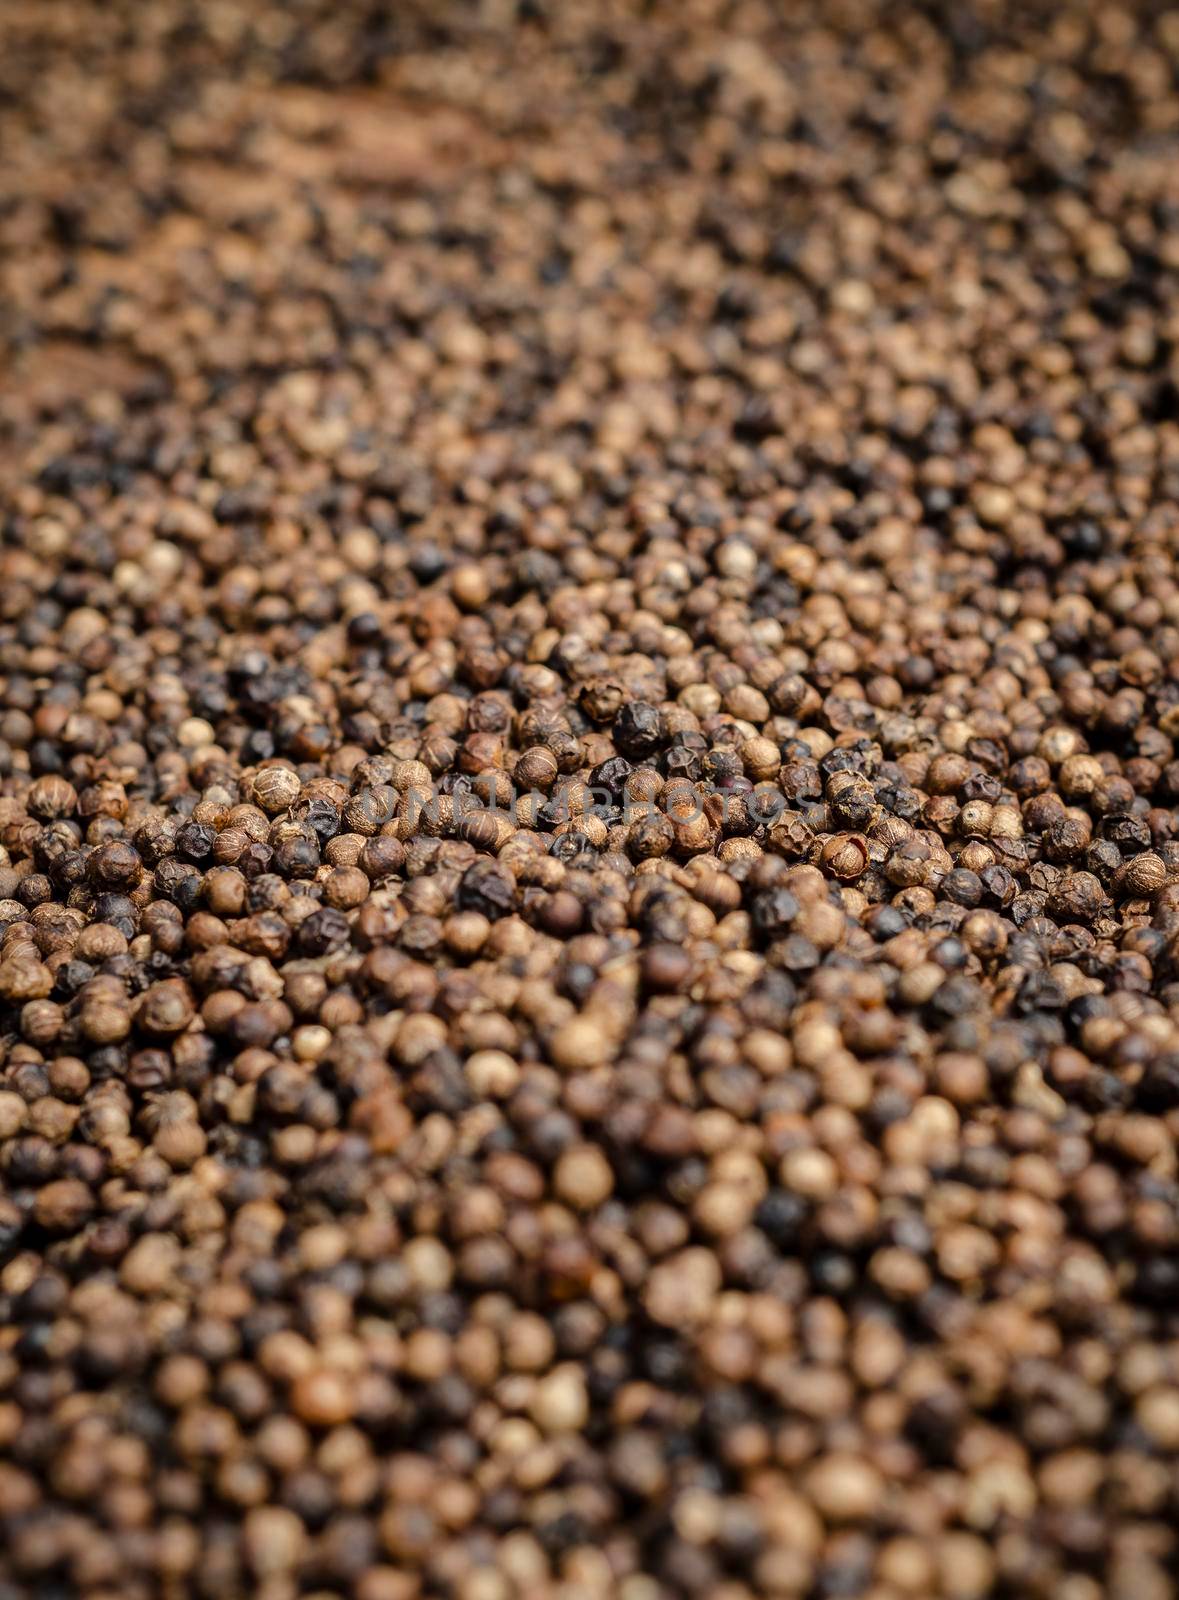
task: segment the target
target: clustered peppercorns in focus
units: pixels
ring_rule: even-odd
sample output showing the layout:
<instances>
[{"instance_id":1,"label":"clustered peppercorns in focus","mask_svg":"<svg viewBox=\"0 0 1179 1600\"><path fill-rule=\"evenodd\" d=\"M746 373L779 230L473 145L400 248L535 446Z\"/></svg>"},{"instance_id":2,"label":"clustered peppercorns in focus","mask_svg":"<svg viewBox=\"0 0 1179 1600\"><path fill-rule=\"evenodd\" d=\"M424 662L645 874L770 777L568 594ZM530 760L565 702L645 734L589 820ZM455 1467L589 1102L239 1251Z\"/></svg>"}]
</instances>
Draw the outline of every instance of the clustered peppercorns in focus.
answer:
<instances>
[{"instance_id":1,"label":"clustered peppercorns in focus","mask_svg":"<svg viewBox=\"0 0 1179 1600\"><path fill-rule=\"evenodd\" d=\"M6 2L0 25L0 1600L1169 1600L1179 1553L1179 12L1139 3L875 0L403 0Z\"/></svg>"}]
</instances>

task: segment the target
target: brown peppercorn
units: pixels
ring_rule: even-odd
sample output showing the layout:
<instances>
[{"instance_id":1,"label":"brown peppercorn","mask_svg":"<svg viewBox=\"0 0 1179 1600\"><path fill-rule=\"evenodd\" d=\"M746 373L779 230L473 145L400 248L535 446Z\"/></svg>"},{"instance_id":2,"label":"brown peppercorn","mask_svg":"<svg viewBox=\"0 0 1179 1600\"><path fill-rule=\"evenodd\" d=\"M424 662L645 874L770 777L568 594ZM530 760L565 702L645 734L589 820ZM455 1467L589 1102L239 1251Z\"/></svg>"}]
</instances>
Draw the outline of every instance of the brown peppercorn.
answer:
<instances>
[{"instance_id":1,"label":"brown peppercorn","mask_svg":"<svg viewBox=\"0 0 1179 1600\"><path fill-rule=\"evenodd\" d=\"M56 774L38 778L29 789L26 802L30 814L44 821L71 816L77 805L78 795L72 784Z\"/></svg>"},{"instance_id":2,"label":"brown peppercorn","mask_svg":"<svg viewBox=\"0 0 1179 1600\"><path fill-rule=\"evenodd\" d=\"M869 863L869 847L867 841L861 834L835 835L823 845L819 858L820 865L833 876L843 881L851 881L863 875Z\"/></svg>"},{"instance_id":3,"label":"brown peppercorn","mask_svg":"<svg viewBox=\"0 0 1179 1600\"><path fill-rule=\"evenodd\" d=\"M552 786L560 773L556 756L548 748L538 745L524 751L516 763L513 773L514 781L520 789L536 789L546 793Z\"/></svg>"},{"instance_id":4,"label":"brown peppercorn","mask_svg":"<svg viewBox=\"0 0 1179 1600\"><path fill-rule=\"evenodd\" d=\"M397 838L381 835L365 840L356 863L371 882L378 883L399 873L403 865L405 857L404 847Z\"/></svg>"},{"instance_id":5,"label":"brown peppercorn","mask_svg":"<svg viewBox=\"0 0 1179 1600\"><path fill-rule=\"evenodd\" d=\"M355 1412L354 1392L345 1375L329 1368L313 1366L296 1377L291 1392L291 1402L295 1415L302 1421L316 1427L333 1427L348 1421Z\"/></svg>"},{"instance_id":6,"label":"brown peppercorn","mask_svg":"<svg viewBox=\"0 0 1179 1600\"><path fill-rule=\"evenodd\" d=\"M643 1295L645 1309L655 1322L671 1327L691 1326L701 1322L711 1313L720 1285L720 1268L715 1256L704 1248L694 1247L680 1252L661 1263L652 1271Z\"/></svg>"},{"instance_id":7,"label":"brown peppercorn","mask_svg":"<svg viewBox=\"0 0 1179 1600\"><path fill-rule=\"evenodd\" d=\"M94 1209L94 1197L89 1187L79 1179L64 1178L47 1184L37 1192L34 1213L37 1224L52 1233L72 1233L89 1218Z\"/></svg>"},{"instance_id":8,"label":"brown peppercorn","mask_svg":"<svg viewBox=\"0 0 1179 1600\"><path fill-rule=\"evenodd\" d=\"M353 909L363 903L370 891L369 879L359 867L337 867L323 882L323 895L327 904L341 910Z\"/></svg>"},{"instance_id":9,"label":"brown peppercorn","mask_svg":"<svg viewBox=\"0 0 1179 1600\"><path fill-rule=\"evenodd\" d=\"M656 992L676 992L682 988L692 969L692 962L689 953L679 946L667 943L661 943L652 946L644 952L642 964L642 975L645 986Z\"/></svg>"},{"instance_id":10,"label":"brown peppercorn","mask_svg":"<svg viewBox=\"0 0 1179 1600\"><path fill-rule=\"evenodd\" d=\"M180 979L169 979L151 986L141 998L136 1019L139 1027L148 1034L169 1035L179 1033L190 1023L195 1010L191 993L186 983Z\"/></svg>"},{"instance_id":11,"label":"brown peppercorn","mask_svg":"<svg viewBox=\"0 0 1179 1600\"><path fill-rule=\"evenodd\" d=\"M547 933L558 939L570 939L581 930L583 919L583 908L577 896L566 890L560 890L542 900L537 912L537 924Z\"/></svg>"},{"instance_id":12,"label":"brown peppercorn","mask_svg":"<svg viewBox=\"0 0 1179 1600\"><path fill-rule=\"evenodd\" d=\"M870 1461L853 1455L833 1454L820 1459L807 1475L807 1489L821 1515L834 1522L852 1521L868 1516L879 1501L883 1486L879 1473Z\"/></svg>"},{"instance_id":13,"label":"brown peppercorn","mask_svg":"<svg viewBox=\"0 0 1179 1600\"><path fill-rule=\"evenodd\" d=\"M592 1210L610 1196L614 1185L613 1173L603 1154L595 1145L572 1148L561 1155L554 1172L554 1187L558 1196L579 1210Z\"/></svg>"},{"instance_id":14,"label":"brown peppercorn","mask_svg":"<svg viewBox=\"0 0 1179 1600\"><path fill-rule=\"evenodd\" d=\"M498 853L515 832L511 823L503 813L495 810L474 810L465 812L453 827L456 837L482 851Z\"/></svg>"},{"instance_id":15,"label":"brown peppercorn","mask_svg":"<svg viewBox=\"0 0 1179 1600\"><path fill-rule=\"evenodd\" d=\"M1142 898L1152 898L1164 887L1168 880L1167 868L1161 857L1153 851L1147 851L1133 857L1118 872L1115 882L1116 892Z\"/></svg>"},{"instance_id":16,"label":"brown peppercorn","mask_svg":"<svg viewBox=\"0 0 1179 1600\"><path fill-rule=\"evenodd\" d=\"M253 779L252 798L268 815L277 815L290 808L298 797L302 783L291 769L280 766L262 768Z\"/></svg>"}]
</instances>

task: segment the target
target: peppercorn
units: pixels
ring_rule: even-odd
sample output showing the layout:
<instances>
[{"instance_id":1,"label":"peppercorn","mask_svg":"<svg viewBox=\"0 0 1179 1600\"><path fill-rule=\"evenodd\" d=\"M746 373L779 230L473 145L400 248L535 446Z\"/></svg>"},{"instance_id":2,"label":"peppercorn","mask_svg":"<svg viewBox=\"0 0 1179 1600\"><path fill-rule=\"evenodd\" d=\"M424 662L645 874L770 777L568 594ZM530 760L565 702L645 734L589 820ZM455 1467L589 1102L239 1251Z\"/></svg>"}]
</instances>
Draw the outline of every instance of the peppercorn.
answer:
<instances>
[{"instance_id":1,"label":"peppercorn","mask_svg":"<svg viewBox=\"0 0 1179 1600\"><path fill-rule=\"evenodd\" d=\"M616 744L626 757L640 759L658 749L667 735L664 719L658 707L641 700L625 703L614 718L612 734Z\"/></svg>"},{"instance_id":2,"label":"peppercorn","mask_svg":"<svg viewBox=\"0 0 1179 1600\"><path fill-rule=\"evenodd\" d=\"M820 853L820 863L835 877L842 880L853 880L861 876L868 865L869 853L867 841L860 835L851 834L833 837L824 844Z\"/></svg>"}]
</instances>

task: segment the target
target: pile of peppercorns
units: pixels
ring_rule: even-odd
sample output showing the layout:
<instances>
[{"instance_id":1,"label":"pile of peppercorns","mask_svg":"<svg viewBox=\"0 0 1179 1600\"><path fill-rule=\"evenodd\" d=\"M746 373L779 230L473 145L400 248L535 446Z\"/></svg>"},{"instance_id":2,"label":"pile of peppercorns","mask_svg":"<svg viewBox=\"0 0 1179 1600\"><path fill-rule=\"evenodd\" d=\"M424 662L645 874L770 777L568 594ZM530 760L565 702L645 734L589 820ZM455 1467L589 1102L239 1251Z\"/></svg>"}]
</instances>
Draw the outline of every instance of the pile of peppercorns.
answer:
<instances>
[{"instance_id":1,"label":"pile of peppercorns","mask_svg":"<svg viewBox=\"0 0 1179 1600\"><path fill-rule=\"evenodd\" d=\"M388 7L351 0L10 0L0 8L0 1488L0 1600L1169 1600L1179 1586L1179 10L1078 0L410 0Z\"/></svg>"}]
</instances>

